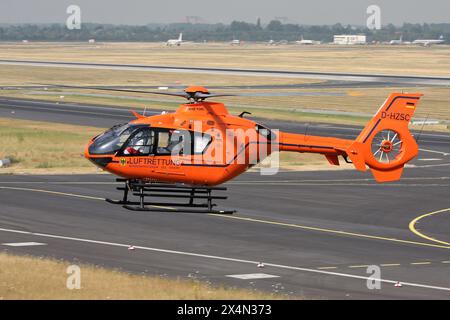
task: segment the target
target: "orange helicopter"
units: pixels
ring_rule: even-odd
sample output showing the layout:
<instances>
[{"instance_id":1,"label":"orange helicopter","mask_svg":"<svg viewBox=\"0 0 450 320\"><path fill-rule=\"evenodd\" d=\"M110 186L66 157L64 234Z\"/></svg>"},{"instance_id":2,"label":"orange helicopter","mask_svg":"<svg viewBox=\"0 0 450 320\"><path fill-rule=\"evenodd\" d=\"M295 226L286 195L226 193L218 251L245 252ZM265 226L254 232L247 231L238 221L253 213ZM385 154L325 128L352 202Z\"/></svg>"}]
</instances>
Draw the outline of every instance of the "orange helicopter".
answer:
<instances>
[{"instance_id":1,"label":"orange helicopter","mask_svg":"<svg viewBox=\"0 0 450 320\"><path fill-rule=\"evenodd\" d=\"M102 169L121 177L118 181L125 182L125 186L117 188L123 191L123 200L106 200L132 210L200 212L217 213L231 213L235 211L214 210L214 200L227 197L211 195L213 191L227 189L217 186L238 176L276 151L284 151L306 153L316 153L324 155L331 165L339 165L339 157L354 165L357 170L364 171L369 167L377 182L395 181L401 177L404 165L418 154L418 146L408 127L422 93L392 93L355 140L290 133L273 130L244 117L245 111L238 116L230 115L223 103L204 101L208 98L231 95L227 94L211 94L205 87L193 86L185 89L183 93L157 92L89 87L93 89L172 95L187 98L188 102L179 106L177 112L145 117L132 111L137 119L125 124L117 125L90 140L84 152L86 158ZM189 201L185 202L167 202L145 201L150 197L163 197ZM129 200L129 191L139 198L139 202Z\"/></svg>"}]
</instances>

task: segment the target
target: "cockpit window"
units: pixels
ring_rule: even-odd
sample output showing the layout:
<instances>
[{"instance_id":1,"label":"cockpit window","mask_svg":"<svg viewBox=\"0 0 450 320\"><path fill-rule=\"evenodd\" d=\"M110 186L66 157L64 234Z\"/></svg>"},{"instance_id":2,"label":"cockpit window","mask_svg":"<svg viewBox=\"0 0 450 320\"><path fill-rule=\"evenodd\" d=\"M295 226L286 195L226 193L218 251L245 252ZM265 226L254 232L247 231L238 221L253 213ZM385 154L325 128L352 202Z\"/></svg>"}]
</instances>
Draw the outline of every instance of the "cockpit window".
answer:
<instances>
[{"instance_id":1,"label":"cockpit window","mask_svg":"<svg viewBox=\"0 0 450 320\"><path fill-rule=\"evenodd\" d=\"M138 156L147 156L153 153L153 149L155 141L155 130L148 128L142 128L133 135L129 140L123 150L123 155Z\"/></svg>"},{"instance_id":2,"label":"cockpit window","mask_svg":"<svg viewBox=\"0 0 450 320\"><path fill-rule=\"evenodd\" d=\"M115 154L123 145L134 131L143 126L140 125L132 125L127 123L127 124L116 125L102 134L96 137L94 141L89 148L89 153L95 155Z\"/></svg>"}]
</instances>

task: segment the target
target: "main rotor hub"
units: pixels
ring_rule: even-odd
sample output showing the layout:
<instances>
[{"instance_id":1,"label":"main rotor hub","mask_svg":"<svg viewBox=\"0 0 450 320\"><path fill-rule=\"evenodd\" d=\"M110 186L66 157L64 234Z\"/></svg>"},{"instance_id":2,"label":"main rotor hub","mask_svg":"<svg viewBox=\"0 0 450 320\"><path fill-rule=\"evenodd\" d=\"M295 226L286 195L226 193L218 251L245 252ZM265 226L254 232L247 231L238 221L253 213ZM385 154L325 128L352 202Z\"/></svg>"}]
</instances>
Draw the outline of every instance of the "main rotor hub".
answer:
<instances>
[{"instance_id":1,"label":"main rotor hub","mask_svg":"<svg viewBox=\"0 0 450 320\"><path fill-rule=\"evenodd\" d=\"M204 87L200 86L190 86L183 90L187 93L194 94L197 92L203 93L204 94L209 94L209 90Z\"/></svg>"},{"instance_id":2,"label":"main rotor hub","mask_svg":"<svg viewBox=\"0 0 450 320\"><path fill-rule=\"evenodd\" d=\"M191 102L189 103L195 103L203 101L207 98L210 93L205 87L199 86L190 86L183 90L187 94L186 98Z\"/></svg>"}]
</instances>

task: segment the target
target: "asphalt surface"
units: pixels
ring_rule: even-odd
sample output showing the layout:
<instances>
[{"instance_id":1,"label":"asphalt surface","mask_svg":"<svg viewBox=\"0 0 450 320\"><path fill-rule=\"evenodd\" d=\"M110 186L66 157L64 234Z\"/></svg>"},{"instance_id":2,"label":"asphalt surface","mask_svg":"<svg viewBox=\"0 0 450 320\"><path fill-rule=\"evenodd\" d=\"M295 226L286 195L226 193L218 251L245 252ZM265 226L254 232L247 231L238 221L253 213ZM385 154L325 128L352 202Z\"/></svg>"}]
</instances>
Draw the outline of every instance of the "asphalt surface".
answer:
<instances>
[{"instance_id":1,"label":"asphalt surface","mask_svg":"<svg viewBox=\"0 0 450 320\"><path fill-rule=\"evenodd\" d=\"M450 86L450 78L444 77L409 76L377 74L341 73L319 72L276 70L250 69L199 67L167 66L151 65L125 64L96 63L49 61L0 59L0 64L7 65L21 65L51 67L87 68L92 69L127 70L136 70L160 72L183 73L220 74L233 75L281 77L296 78L304 78L339 81L362 82L381 82L387 84L420 85Z\"/></svg>"},{"instance_id":2,"label":"asphalt surface","mask_svg":"<svg viewBox=\"0 0 450 320\"><path fill-rule=\"evenodd\" d=\"M281 172L273 176L263 176L256 172L247 173L227 184L229 200L218 204L223 208L237 209L237 213L231 216L179 213L131 212L103 201L104 197L119 198L120 194L115 188L114 176L106 175L0 176L0 249L20 254L42 255L118 268L136 273L198 279L215 284L224 284L310 298L369 299L433 298L450 300L450 174L450 135L426 132L421 135L419 143L423 152L406 168L402 181L381 185L375 183L371 175L354 171L310 172ZM132 118L126 109L10 100L0 100L0 117L11 117L107 127ZM360 128L322 124L313 125L267 120L269 126L288 131L355 137ZM381 290L367 288L368 265L381 267ZM245 280L228 276L256 273L270 274L276 278ZM4 245L4 243L37 242L44 245L15 247ZM256 267L261 261L265 268ZM403 287L394 286L398 280Z\"/></svg>"}]
</instances>

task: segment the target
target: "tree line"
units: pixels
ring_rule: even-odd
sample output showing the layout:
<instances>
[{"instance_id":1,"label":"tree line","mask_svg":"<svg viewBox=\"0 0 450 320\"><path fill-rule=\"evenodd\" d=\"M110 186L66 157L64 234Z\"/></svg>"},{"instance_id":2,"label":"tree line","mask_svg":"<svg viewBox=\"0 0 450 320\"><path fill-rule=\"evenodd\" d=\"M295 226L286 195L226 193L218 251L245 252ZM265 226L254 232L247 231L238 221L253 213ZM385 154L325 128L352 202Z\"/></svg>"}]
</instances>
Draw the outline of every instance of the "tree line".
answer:
<instances>
[{"instance_id":1,"label":"tree line","mask_svg":"<svg viewBox=\"0 0 450 320\"><path fill-rule=\"evenodd\" d=\"M412 41L419 38L434 39L442 35L448 41L450 37L450 23L430 24L416 24L406 23L400 27L390 24L385 26L380 30L370 30L365 27L357 27L343 24L308 26L281 22L277 20L271 21L263 27L259 19L256 23L252 23L240 21L234 21L230 24L194 24L190 23L150 24L141 26L88 23L83 23L80 30L68 30L64 24L22 24L0 25L0 41L19 41L23 40L36 41L85 41L92 39L99 41L134 41L157 42L178 37L179 32L183 32L183 40L200 42L207 41L230 41L234 39L239 39L245 41L267 41L271 40L278 41L284 40L291 41L299 40L301 36L308 39L326 42L333 42L333 35L340 34L366 34L368 41L389 41L393 39L397 39L402 35L404 41Z\"/></svg>"}]
</instances>

